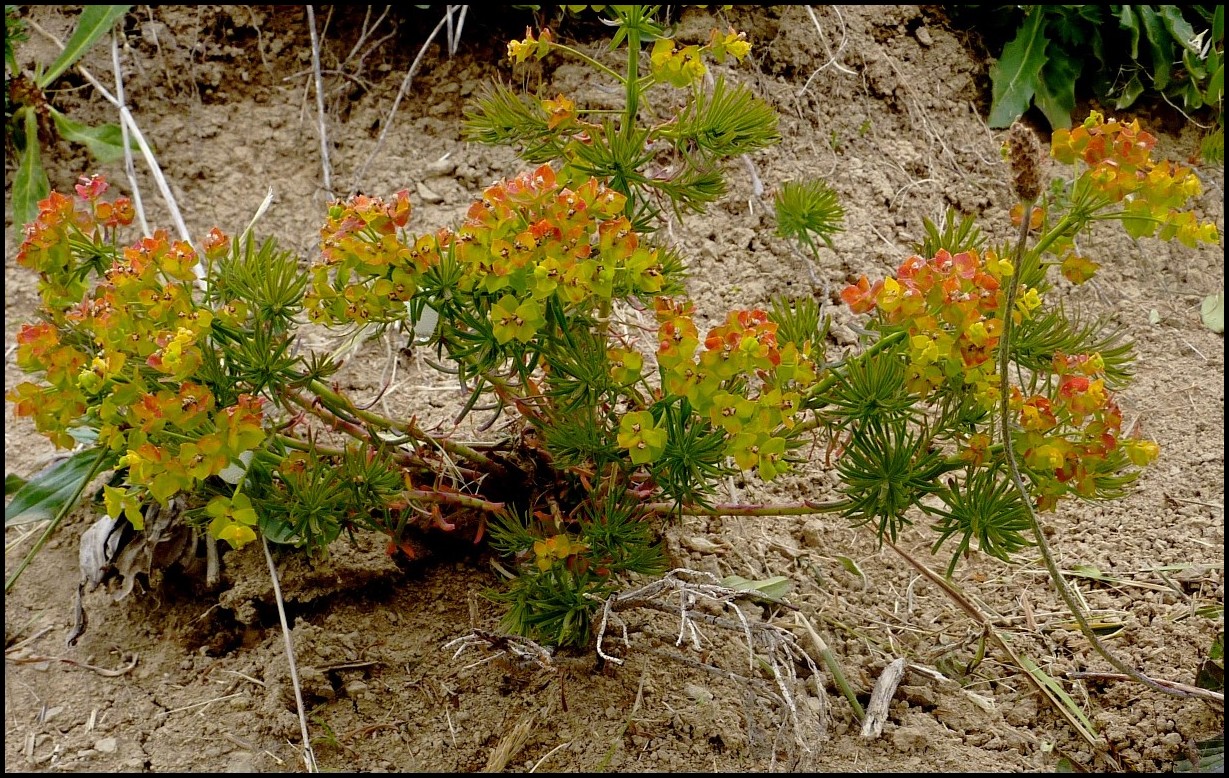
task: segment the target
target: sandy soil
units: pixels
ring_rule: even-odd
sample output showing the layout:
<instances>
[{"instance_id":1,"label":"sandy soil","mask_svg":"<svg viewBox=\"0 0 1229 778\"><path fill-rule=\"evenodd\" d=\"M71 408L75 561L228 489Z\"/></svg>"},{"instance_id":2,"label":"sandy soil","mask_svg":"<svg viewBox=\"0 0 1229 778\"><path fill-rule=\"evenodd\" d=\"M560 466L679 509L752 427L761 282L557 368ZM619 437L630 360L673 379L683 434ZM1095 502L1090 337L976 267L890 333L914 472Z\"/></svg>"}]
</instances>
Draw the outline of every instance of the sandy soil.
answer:
<instances>
[{"instance_id":1,"label":"sandy soil","mask_svg":"<svg viewBox=\"0 0 1229 778\"><path fill-rule=\"evenodd\" d=\"M1192 742L1223 731L1223 711L1126 683L1072 679L1068 672L1109 669L1074 628L1035 555L1023 554L1011 565L974 555L953 576L1016 650L1057 681L1087 718L1096 736L1084 740L1030 685L1024 672L992 644L976 662L981 627L894 551L836 518L690 518L668 532L675 563L724 575L790 578L789 597L818 628L864 701L885 667L900 657L910 662L881 738L863 739L851 708L824 674L810 679L800 704L826 728L801 751L776 739L783 712L753 702L740 635L713 629L701 650L676 645L677 618L651 611L633 616L625 665L600 667L591 654L561 658L554 673L444 647L474 626L495 629L500 612L481 596L499 577L480 556L445 559L411 571L396 566L375 537L337 544L328 561L313 566L291 552L277 555L315 752L323 770L759 771L810 766L827 771L1051 771L1064 760L1078 770L1170 771ZM258 544L224 557L224 585L205 593L194 580L156 575L143 592L116 603L101 589L85 597L91 625L76 647L64 646L74 618L78 538L96 515L89 507L66 522L5 600L5 763L6 771L292 771L302 769L299 725L268 570ZM947 207L979 216L982 229L998 240L1011 233L1000 133L984 126L990 88L983 56L931 6L857 6L749 7L723 14L755 44L752 61L727 72L778 107L784 141L751 161L767 192L790 177L825 175L848 209L847 226L815 269L818 296L835 319L833 349L854 345L854 319L833 296L850 275L893 270ZM1138 343L1137 377L1121 402L1164 452L1129 498L1113 504L1069 506L1044 518L1064 568L1103 571L1074 579L1095 617L1120 627L1107 642L1126 662L1162 679L1191 684L1224 618L1224 342L1199 323L1199 301L1224 287L1223 253L1127 239L1110 230L1090 235L1085 249L1105 266L1095 283L1063 291L1071 305L1114 322ZM121 51L127 96L193 232L243 229L271 187L276 199L257 229L311 258L326 204L305 13L301 7L138 7L125 19ZM459 138L462 107L483 79L513 78L501 42L531 18L467 19L456 53L431 44L395 115L389 109L438 11L395 13L363 40L364 9L319 11L333 189L387 195L408 186L414 198L416 230L455 223L482 186L522 169L512 151L469 145ZM813 283L804 258L776 235L768 196L755 197L751 173L738 168L728 201L672 230L691 266L690 290L706 320L782 292L810 293ZM367 342L340 378L345 389L372 398L399 368L382 402L433 424L451 419L464 395L398 343ZM22 378L13 363L15 332L36 308L35 279L14 264L15 233L6 219L6 388ZM732 499L824 499L836 479L822 457L770 486L731 482ZM5 405L5 472L29 476L44 466L53 450ZM585 70L554 62L526 79L588 99L602 96ZM1148 112L1164 154L1186 160L1196 149L1197 134L1178 117ZM80 149L61 143L48 157L53 186L65 189L96 168ZM114 120L103 101L83 87L55 95L56 103L82 121ZM1224 230L1223 169L1203 168L1202 212ZM922 520L899 540L902 551L940 571L947 557L930 555L931 534ZM69 6L47 6L34 18L61 38L72 28ZM33 542L25 528L5 530L8 572ZM680 36L706 38L714 14L697 10L684 15ZM151 179L143 169L138 179L155 222L171 226ZM50 60L54 51L37 32L20 51L23 62ZM564 22L557 33L597 47L592 26ZM108 53L100 48L84 64L111 84ZM752 617L786 622L782 614L763 609ZM124 190L121 168L101 169Z\"/></svg>"}]
</instances>

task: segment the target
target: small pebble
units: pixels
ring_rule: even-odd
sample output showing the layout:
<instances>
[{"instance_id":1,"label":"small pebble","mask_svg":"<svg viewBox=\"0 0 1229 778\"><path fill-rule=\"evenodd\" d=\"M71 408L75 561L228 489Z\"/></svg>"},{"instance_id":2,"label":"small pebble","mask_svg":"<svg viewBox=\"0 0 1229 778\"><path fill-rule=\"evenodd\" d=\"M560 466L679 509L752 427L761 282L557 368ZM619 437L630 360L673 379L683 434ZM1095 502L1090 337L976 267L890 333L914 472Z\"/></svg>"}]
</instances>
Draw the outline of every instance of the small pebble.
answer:
<instances>
[{"instance_id":1,"label":"small pebble","mask_svg":"<svg viewBox=\"0 0 1229 778\"><path fill-rule=\"evenodd\" d=\"M420 199L424 202L433 204L437 204L443 202L443 197L428 187L420 181L417 185L417 192Z\"/></svg>"}]
</instances>

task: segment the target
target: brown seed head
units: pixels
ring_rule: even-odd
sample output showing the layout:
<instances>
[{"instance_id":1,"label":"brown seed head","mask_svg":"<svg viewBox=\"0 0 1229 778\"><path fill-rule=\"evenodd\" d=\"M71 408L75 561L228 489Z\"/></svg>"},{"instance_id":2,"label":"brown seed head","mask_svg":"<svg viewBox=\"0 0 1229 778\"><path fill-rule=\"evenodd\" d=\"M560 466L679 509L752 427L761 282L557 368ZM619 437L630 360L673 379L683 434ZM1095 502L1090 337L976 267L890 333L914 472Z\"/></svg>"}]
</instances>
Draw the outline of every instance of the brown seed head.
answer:
<instances>
[{"instance_id":1,"label":"brown seed head","mask_svg":"<svg viewBox=\"0 0 1229 778\"><path fill-rule=\"evenodd\" d=\"M1041 148L1036 136L1030 128L1019 120L1010 127L1006 142L1007 154L1011 165L1015 195L1025 202L1033 202L1041 195Z\"/></svg>"}]
</instances>

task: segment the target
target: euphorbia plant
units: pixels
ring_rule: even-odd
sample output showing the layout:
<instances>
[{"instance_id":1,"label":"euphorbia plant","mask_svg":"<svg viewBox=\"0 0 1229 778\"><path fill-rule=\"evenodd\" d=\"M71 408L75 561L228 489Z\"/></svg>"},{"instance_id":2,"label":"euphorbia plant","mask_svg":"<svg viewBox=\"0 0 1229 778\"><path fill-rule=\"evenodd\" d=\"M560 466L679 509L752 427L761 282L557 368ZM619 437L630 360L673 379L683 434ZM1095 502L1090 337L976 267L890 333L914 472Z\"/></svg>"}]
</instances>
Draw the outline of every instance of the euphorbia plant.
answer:
<instances>
[{"instance_id":1,"label":"euphorbia plant","mask_svg":"<svg viewBox=\"0 0 1229 778\"><path fill-rule=\"evenodd\" d=\"M535 123L536 168L486 188L459 226L415 232L405 191L388 200L360 195L329 207L318 260L306 276L288 251L213 231L196 248L158 233L125 247L118 233L133 218L125 199L110 200L101 178L82 181L75 200L53 192L27 234L18 261L40 273L41 319L19 333L18 364L39 379L14 386L7 397L59 446L72 445L81 427L97 433L95 472L115 471L103 494L108 513L140 527L149 504L182 505L182 518L237 549L259 537L320 553L344 532L371 530L388 535L390 552L419 556L442 537L485 538L508 560L508 628L553 644L583 644L599 601L628 574L662 570L661 521L687 513L761 515L837 512L891 536L917 510L935 517L938 540L958 539L952 563L972 547L1004 559L1027 542L1028 505L1013 484L1001 416L1005 406L1029 501L1050 509L1064 498L1106 499L1118 497L1157 448L1126 433L1112 391L1128 379L1129 345L1066 317L1045 279L1054 264L1078 280L1096 269L1075 251L1074 237L1094 220L1120 217L1134 234L1216 241L1215 231L1179 209L1198 189L1188 170L1150 160L1151 138L1131 125L1091 118L1082 129L1055 136L1055 156L1084 168L1049 191L1027 249L987 248L970 223L937 228L892 279L859 282L843 293L855 311L874 314L878 337L859 353L830 363L819 308L811 298L730 311L704 334L685 291L684 256L653 238L660 197L683 210L706 203L723 157L752 147L733 143L717 156L697 139L714 135L680 129L718 100L702 90L695 60L637 10L619 12L620 34L628 43L627 108L619 120L592 124L559 96L544 117L512 95ZM479 444L424 430L411 407L388 417L363 407L328 382L336 367L327 357L294 348L303 320L332 328L365 330L428 321L427 309L439 318L428 340L470 394L460 417L484 407L512 416L512 434ZM798 465L803 446L831 453L842 479L839 500L781 505L720 505L712 499L724 477L741 469L768 481ZM824 238L837 224L828 191L800 186L786 235ZM688 97L678 115L645 131L633 102L654 79L683 85ZM555 47L544 33L513 45L512 55ZM715 34L707 50L733 52L740 36ZM651 43L658 59L640 76L639 48Z\"/></svg>"}]
</instances>

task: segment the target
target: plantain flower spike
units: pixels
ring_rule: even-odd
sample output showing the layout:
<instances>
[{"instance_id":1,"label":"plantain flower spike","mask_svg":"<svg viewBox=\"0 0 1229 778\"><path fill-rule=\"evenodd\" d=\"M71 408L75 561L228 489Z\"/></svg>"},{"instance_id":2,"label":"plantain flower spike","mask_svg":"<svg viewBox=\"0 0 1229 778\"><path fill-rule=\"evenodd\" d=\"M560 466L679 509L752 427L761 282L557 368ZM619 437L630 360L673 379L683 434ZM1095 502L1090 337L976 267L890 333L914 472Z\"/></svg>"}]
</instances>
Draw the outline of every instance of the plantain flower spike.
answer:
<instances>
[{"instance_id":1,"label":"plantain flower spike","mask_svg":"<svg viewBox=\"0 0 1229 778\"><path fill-rule=\"evenodd\" d=\"M1014 192L1020 200L1027 203L1035 201L1041 195L1041 149L1035 133L1021 121L1017 120L1010 128L1006 142L1006 153L1011 166Z\"/></svg>"}]
</instances>

